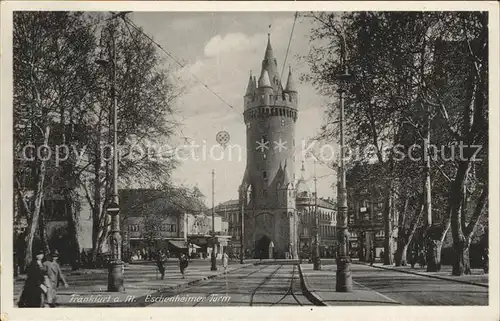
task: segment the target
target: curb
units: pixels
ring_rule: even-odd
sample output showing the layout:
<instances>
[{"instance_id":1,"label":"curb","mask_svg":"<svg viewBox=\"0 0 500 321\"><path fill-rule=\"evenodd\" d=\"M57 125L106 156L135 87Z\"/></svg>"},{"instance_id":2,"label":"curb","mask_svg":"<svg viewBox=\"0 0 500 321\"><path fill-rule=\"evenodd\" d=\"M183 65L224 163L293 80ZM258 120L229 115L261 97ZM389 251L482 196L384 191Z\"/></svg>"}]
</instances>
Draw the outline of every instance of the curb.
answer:
<instances>
[{"instance_id":1,"label":"curb","mask_svg":"<svg viewBox=\"0 0 500 321\"><path fill-rule=\"evenodd\" d=\"M204 281L215 278L219 276L224 274L224 271L216 274L207 276L184 283L165 287L153 290L149 290L152 291L135 298L136 303L128 302L121 302L114 304L94 304L88 306L90 307L96 308L105 307L146 307L152 303L145 302L146 297L155 295L164 291L172 290L176 290ZM59 306L64 307L85 307L85 305L79 304L64 304L64 303ZM228 272L236 271L243 268L253 265L252 263L248 263L236 268Z\"/></svg>"},{"instance_id":2,"label":"curb","mask_svg":"<svg viewBox=\"0 0 500 321\"><path fill-rule=\"evenodd\" d=\"M370 267L372 267L386 270L390 270L408 274L418 275L421 276L437 279L449 281L465 284L489 288L489 284L483 284L475 282L469 281L460 280L447 277L444 277L436 275L432 275L420 272L403 270L399 269L391 268L393 267L377 266L374 265ZM358 262L357 264L369 266L368 264Z\"/></svg>"},{"instance_id":3,"label":"curb","mask_svg":"<svg viewBox=\"0 0 500 321\"><path fill-rule=\"evenodd\" d=\"M298 264L299 273L301 286L303 295L316 306L328 306L322 299L315 291L310 291L307 285L307 281L303 275L302 269L300 264Z\"/></svg>"}]
</instances>

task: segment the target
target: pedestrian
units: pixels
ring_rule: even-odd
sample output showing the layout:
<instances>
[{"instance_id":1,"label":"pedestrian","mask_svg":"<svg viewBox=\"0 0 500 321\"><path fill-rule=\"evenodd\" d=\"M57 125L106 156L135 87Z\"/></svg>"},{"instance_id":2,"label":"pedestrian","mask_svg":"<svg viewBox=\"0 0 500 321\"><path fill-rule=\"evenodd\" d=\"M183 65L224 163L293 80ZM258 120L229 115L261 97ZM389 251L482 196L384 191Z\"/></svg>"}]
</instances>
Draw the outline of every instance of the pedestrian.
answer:
<instances>
[{"instance_id":1,"label":"pedestrian","mask_svg":"<svg viewBox=\"0 0 500 321\"><path fill-rule=\"evenodd\" d=\"M382 263L384 262L384 252L383 249L380 253L381 264Z\"/></svg>"},{"instance_id":2,"label":"pedestrian","mask_svg":"<svg viewBox=\"0 0 500 321\"><path fill-rule=\"evenodd\" d=\"M418 253L415 249L414 251L413 249L411 257L410 261L411 259L410 265L411 263L411 267L412 269L414 268L416 263L417 263L418 257Z\"/></svg>"},{"instance_id":3,"label":"pedestrian","mask_svg":"<svg viewBox=\"0 0 500 321\"><path fill-rule=\"evenodd\" d=\"M372 248L370 251L370 256L369 254L370 262L370 266L373 266L375 259L376 253L375 248Z\"/></svg>"},{"instance_id":4,"label":"pedestrian","mask_svg":"<svg viewBox=\"0 0 500 321\"><path fill-rule=\"evenodd\" d=\"M188 260L185 254L181 253L179 257L179 265L183 280L185 277L185 270L188 266Z\"/></svg>"},{"instance_id":5,"label":"pedestrian","mask_svg":"<svg viewBox=\"0 0 500 321\"><path fill-rule=\"evenodd\" d=\"M27 278L18 303L18 307L45 307L47 300L47 294L49 286L49 283L46 270L45 270L42 262L44 255L43 251L35 251L35 255L27 270Z\"/></svg>"},{"instance_id":6,"label":"pedestrian","mask_svg":"<svg viewBox=\"0 0 500 321\"><path fill-rule=\"evenodd\" d=\"M228 254L224 251L222 258L222 264L224 268L224 272L226 273L227 271L229 260Z\"/></svg>"},{"instance_id":7,"label":"pedestrian","mask_svg":"<svg viewBox=\"0 0 500 321\"><path fill-rule=\"evenodd\" d=\"M424 268L426 265L426 261L424 251L421 251L419 255L419 264L421 268Z\"/></svg>"},{"instance_id":8,"label":"pedestrian","mask_svg":"<svg viewBox=\"0 0 500 321\"><path fill-rule=\"evenodd\" d=\"M51 307L55 307L57 304L57 289L61 282L67 289L68 285L57 261L59 257L59 254L57 250L54 250L49 257L49 259L42 264L47 274L49 281L50 281L49 286L47 298L48 305Z\"/></svg>"},{"instance_id":9,"label":"pedestrian","mask_svg":"<svg viewBox=\"0 0 500 321\"><path fill-rule=\"evenodd\" d=\"M160 272L161 277L162 281L164 279L165 271L164 261L166 260L165 256L162 251L161 249L157 252L156 259L156 264L159 272Z\"/></svg>"}]
</instances>

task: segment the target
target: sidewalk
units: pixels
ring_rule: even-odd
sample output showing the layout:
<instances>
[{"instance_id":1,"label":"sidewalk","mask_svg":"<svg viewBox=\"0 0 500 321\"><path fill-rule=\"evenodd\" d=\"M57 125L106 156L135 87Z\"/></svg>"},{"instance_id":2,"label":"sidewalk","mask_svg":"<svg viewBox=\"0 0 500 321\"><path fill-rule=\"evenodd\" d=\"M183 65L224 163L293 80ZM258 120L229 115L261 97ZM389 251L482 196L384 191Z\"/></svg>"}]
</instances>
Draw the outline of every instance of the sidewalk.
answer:
<instances>
[{"instance_id":1,"label":"sidewalk","mask_svg":"<svg viewBox=\"0 0 500 321\"><path fill-rule=\"evenodd\" d=\"M383 269L391 270L395 270L400 272L418 275L433 278L451 281L461 283L474 285L488 288L490 286L488 284L489 278L487 273L486 275L482 269L471 269L471 275L453 276L452 273L452 266L444 265L441 267L441 271L437 272L426 272L426 268L417 267L413 268L410 266L402 266L398 267L394 266L384 265L381 263L375 263L372 267ZM358 262L352 262L355 264L360 264L369 265L369 263L356 261Z\"/></svg>"},{"instance_id":2,"label":"sidewalk","mask_svg":"<svg viewBox=\"0 0 500 321\"><path fill-rule=\"evenodd\" d=\"M312 264L300 264L299 269L302 287L304 295L312 302L316 305L328 306L339 305L393 305L400 304L382 294L367 288L353 281L353 291L348 293L336 292L336 265L327 265L322 267L323 269L319 271L315 271Z\"/></svg>"},{"instance_id":3,"label":"sidewalk","mask_svg":"<svg viewBox=\"0 0 500 321\"><path fill-rule=\"evenodd\" d=\"M61 286L58 290L58 303L63 307L98 307L121 306L136 306L145 304L143 299L145 296L169 289L181 288L205 280L213 278L224 273L223 267L218 266L218 271L210 271L209 260L207 265L191 265L186 269L185 276L183 280L178 266L175 264L167 264L166 268L165 279L161 280L156 268L155 264L131 264L125 267L124 278L125 293L117 293L107 292L107 279L108 275L107 270L103 269L95 270L83 270L76 273L67 270L63 270L69 285L68 289ZM14 282L14 303L16 306L24 284L24 278L17 278ZM228 268L228 272L232 271L252 265L253 264L241 264L232 262Z\"/></svg>"}]
</instances>

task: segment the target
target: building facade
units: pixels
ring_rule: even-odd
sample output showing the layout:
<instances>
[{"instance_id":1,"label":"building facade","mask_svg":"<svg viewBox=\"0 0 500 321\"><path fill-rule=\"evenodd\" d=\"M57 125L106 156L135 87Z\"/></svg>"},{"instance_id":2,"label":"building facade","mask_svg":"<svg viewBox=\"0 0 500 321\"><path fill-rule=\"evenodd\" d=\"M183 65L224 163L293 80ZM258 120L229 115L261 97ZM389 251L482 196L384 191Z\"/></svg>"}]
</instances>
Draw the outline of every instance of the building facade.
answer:
<instances>
[{"instance_id":1,"label":"building facade","mask_svg":"<svg viewBox=\"0 0 500 321\"><path fill-rule=\"evenodd\" d=\"M348 225L350 238L349 241L349 249L351 254L363 261L368 261L370 257L370 250L375 249L376 257L380 259L380 253L384 250L385 228L384 230L385 188L377 179L376 173L381 170L379 164L370 164L358 165L348 170L347 174L348 196ZM398 228L398 218L397 211L394 210L390 219L391 226L389 243L393 253L395 253Z\"/></svg>"}]
</instances>

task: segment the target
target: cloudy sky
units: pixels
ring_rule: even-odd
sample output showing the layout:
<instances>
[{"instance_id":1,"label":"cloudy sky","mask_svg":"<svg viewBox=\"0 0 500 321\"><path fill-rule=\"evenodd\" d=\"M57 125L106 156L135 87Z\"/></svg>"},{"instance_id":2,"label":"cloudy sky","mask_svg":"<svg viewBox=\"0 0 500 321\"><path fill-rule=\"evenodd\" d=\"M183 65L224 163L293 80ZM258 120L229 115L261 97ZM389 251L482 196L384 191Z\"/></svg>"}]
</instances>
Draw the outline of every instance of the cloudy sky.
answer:
<instances>
[{"instance_id":1,"label":"cloudy sky","mask_svg":"<svg viewBox=\"0 0 500 321\"><path fill-rule=\"evenodd\" d=\"M206 160L201 147L196 149L196 155L199 160L190 159L183 161L181 166L174 172L174 182L190 186L197 185L206 196L211 195L211 170L215 168L215 203L238 198L237 190L242 178L246 163L245 144L245 126L243 122L243 100L250 71L258 77L267 41L267 33L271 32L271 41L280 71L283 64L294 20L294 12L207 12L201 13L179 12L164 13L160 12L136 13L130 14L130 18L166 50L183 63L184 67L176 66L181 85L187 90L175 107L177 111L175 118L183 124L182 131L177 135L189 137L196 145L207 146ZM299 18L296 23L282 81L285 85L289 66L293 69L299 93L299 114L296 126L296 141L306 140L315 135L324 120L325 98L318 95L312 85L298 82L300 74L307 73L307 65L300 61L300 57L308 54L310 23ZM222 160L213 160L210 156L210 148L216 144L216 133L225 130L232 136L229 144L243 146L241 160L233 154L230 161L227 149ZM330 185L334 182L335 174L318 180L318 195L326 197L335 195ZM321 176L334 173L329 169L318 163L316 175ZM313 164L311 160L306 162L306 178L313 176ZM200 80L220 96L228 105L204 87L197 79ZM299 154L296 159L297 174L299 173L301 158ZM221 149L212 149L217 158L221 153ZM176 65L167 56L166 63ZM207 197L207 205L211 205L211 198Z\"/></svg>"}]
</instances>

